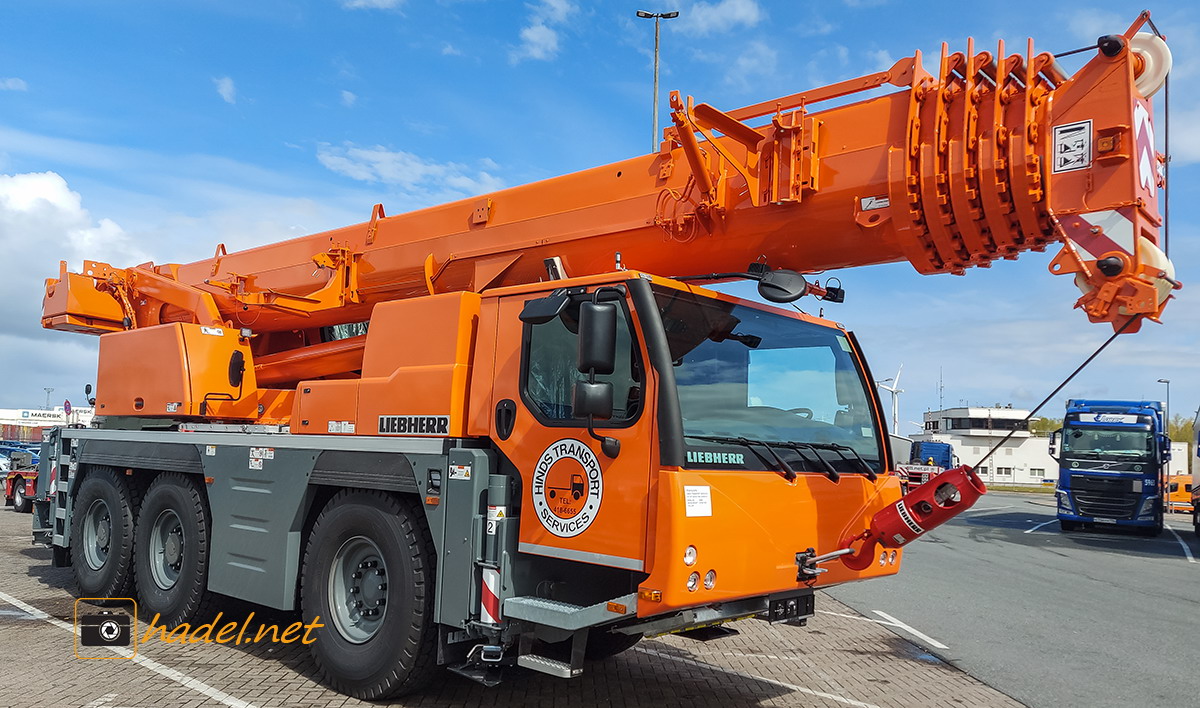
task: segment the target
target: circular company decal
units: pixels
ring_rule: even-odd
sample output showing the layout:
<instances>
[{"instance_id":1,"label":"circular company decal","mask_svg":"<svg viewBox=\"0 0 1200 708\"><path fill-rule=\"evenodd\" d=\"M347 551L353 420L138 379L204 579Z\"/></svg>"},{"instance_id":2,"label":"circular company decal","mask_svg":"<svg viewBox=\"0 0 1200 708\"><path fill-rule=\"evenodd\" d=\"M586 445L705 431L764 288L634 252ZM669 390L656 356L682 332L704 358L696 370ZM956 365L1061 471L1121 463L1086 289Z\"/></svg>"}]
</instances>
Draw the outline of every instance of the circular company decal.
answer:
<instances>
[{"instance_id":1,"label":"circular company decal","mask_svg":"<svg viewBox=\"0 0 1200 708\"><path fill-rule=\"evenodd\" d=\"M543 452L534 470L532 490L533 502L539 521L552 534L564 538L577 536L586 530L596 518L602 502L603 488L602 474L599 462L592 450L584 443L574 439L563 439L553 443Z\"/></svg>"}]
</instances>

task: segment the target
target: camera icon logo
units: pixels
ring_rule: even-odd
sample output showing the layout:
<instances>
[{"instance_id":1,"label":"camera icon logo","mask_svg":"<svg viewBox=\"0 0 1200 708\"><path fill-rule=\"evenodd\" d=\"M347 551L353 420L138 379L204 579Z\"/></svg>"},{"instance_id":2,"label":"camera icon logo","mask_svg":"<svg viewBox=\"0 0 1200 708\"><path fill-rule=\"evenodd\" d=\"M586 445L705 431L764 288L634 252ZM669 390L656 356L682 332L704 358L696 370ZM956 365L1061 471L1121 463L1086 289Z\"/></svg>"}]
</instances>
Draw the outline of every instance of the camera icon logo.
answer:
<instances>
[{"instance_id":1,"label":"camera icon logo","mask_svg":"<svg viewBox=\"0 0 1200 708\"><path fill-rule=\"evenodd\" d=\"M130 642L131 619L128 615L120 614L110 611L103 611L97 614L79 615L80 644L84 646L128 646Z\"/></svg>"},{"instance_id":2,"label":"camera icon logo","mask_svg":"<svg viewBox=\"0 0 1200 708\"><path fill-rule=\"evenodd\" d=\"M136 653L136 603L130 598L82 598L76 601L75 611L76 635L77 639L75 650L77 657L91 659L115 659L132 658ZM79 602L89 601L109 607L129 608L129 613L118 609L105 609L89 613L90 607L80 607ZM120 651L133 645L134 651Z\"/></svg>"}]
</instances>

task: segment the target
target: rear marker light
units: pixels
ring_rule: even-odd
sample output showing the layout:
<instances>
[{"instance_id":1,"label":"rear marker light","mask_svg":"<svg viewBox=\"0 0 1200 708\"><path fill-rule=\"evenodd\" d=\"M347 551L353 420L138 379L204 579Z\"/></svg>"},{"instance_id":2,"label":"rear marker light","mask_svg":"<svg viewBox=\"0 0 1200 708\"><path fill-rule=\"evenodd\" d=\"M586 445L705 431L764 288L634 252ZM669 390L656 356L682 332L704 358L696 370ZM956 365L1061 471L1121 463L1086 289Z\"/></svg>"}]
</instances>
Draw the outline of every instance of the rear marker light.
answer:
<instances>
[{"instance_id":1,"label":"rear marker light","mask_svg":"<svg viewBox=\"0 0 1200 708\"><path fill-rule=\"evenodd\" d=\"M697 557L697 550L694 546L689 545L685 550L683 559L686 566L692 566L696 563Z\"/></svg>"},{"instance_id":2,"label":"rear marker light","mask_svg":"<svg viewBox=\"0 0 1200 708\"><path fill-rule=\"evenodd\" d=\"M689 592L693 592L698 589L700 582L700 576L698 572L692 572L688 578L687 583L687 588Z\"/></svg>"},{"instance_id":3,"label":"rear marker light","mask_svg":"<svg viewBox=\"0 0 1200 708\"><path fill-rule=\"evenodd\" d=\"M879 564L881 567L886 564L888 555L887 551L881 551L879 559Z\"/></svg>"},{"instance_id":4,"label":"rear marker light","mask_svg":"<svg viewBox=\"0 0 1200 708\"><path fill-rule=\"evenodd\" d=\"M894 564L896 560L897 556L897 552L893 550L890 554L889 559L889 565Z\"/></svg>"},{"instance_id":5,"label":"rear marker light","mask_svg":"<svg viewBox=\"0 0 1200 708\"><path fill-rule=\"evenodd\" d=\"M715 586L716 579L716 575L715 570L710 569L706 574L704 578L704 588L707 590L712 590Z\"/></svg>"}]
</instances>

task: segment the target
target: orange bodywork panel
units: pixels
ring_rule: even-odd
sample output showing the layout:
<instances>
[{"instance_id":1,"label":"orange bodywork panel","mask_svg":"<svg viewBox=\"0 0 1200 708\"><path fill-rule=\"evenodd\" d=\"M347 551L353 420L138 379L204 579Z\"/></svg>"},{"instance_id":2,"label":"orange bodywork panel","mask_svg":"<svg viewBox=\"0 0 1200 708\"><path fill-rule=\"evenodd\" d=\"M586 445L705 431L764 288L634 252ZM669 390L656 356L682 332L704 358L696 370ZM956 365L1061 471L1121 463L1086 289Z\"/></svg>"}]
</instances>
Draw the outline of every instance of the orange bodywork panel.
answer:
<instances>
[{"instance_id":1,"label":"orange bodywork panel","mask_svg":"<svg viewBox=\"0 0 1200 708\"><path fill-rule=\"evenodd\" d=\"M375 307L361 360L361 379L301 381L292 419L292 433L427 436L462 436L466 435L468 388L480 302L479 295L472 293L451 293L430 297L381 303Z\"/></svg>"},{"instance_id":2,"label":"orange bodywork panel","mask_svg":"<svg viewBox=\"0 0 1200 708\"><path fill-rule=\"evenodd\" d=\"M97 412L103 415L197 417L207 415L202 409L218 403L222 405L222 417L250 419L258 418L258 391L252 370L246 368L240 385L230 384L230 361L238 352L245 362L250 359L250 347L238 331L192 324L174 323L103 335L100 340L100 363L97 380Z\"/></svg>"},{"instance_id":3,"label":"orange bodywork panel","mask_svg":"<svg viewBox=\"0 0 1200 708\"><path fill-rule=\"evenodd\" d=\"M860 477L831 482L822 475L806 474L789 483L773 472L678 470L664 469L657 474L657 522L653 533L654 561L649 576L640 586L639 615L648 616L699 604L710 604L806 587L799 581L796 554L813 545L820 553L836 549L847 532L857 533L868 525L873 514L901 498L899 479L892 476L880 477L876 484ZM852 571L840 563L824 566L829 572L820 576L819 586L897 573L902 551L861 571ZM708 590L701 581L695 590L688 590L688 577L695 572L702 578L714 570L716 583ZM684 562L688 545L697 549L694 565Z\"/></svg>"}]
</instances>

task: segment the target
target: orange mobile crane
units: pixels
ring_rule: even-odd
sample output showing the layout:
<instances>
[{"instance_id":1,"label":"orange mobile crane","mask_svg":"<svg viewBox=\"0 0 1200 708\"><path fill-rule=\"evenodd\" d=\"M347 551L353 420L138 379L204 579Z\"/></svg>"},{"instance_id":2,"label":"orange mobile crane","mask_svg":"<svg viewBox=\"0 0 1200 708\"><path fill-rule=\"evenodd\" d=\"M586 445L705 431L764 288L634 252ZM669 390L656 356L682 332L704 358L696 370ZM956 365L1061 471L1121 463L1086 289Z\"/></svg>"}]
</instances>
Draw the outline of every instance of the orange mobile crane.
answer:
<instances>
[{"instance_id":1,"label":"orange mobile crane","mask_svg":"<svg viewBox=\"0 0 1200 708\"><path fill-rule=\"evenodd\" d=\"M1074 276L1088 318L1134 331L1142 318L1157 320L1175 284L1173 268L1159 247L1158 172L1149 99L1165 78L1171 56L1142 15L1125 33L1101 38L1087 64L1069 76L1048 53L942 49L937 74L926 73L919 52L889 70L727 112L671 94L671 119L657 153L393 217L378 204L366 223L199 261L123 268L92 261L46 282L44 327L100 335L96 427L56 431L44 449L34 534L72 567L84 597L135 597L161 627L207 618L205 599L223 594L321 619L313 651L330 685L358 697L378 698L418 689L440 664L489 683L510 663L569 678L582 672L584 658L622 652L644 635L685 631L748 617L801 623L813 613L813 588L897 573L903 544L970 505L985 489L966 468L902 497L871 377L853 334L830 321L713 292L696 283L752 277L765 299L785 304L805 295L840 302L842 289L809 281L804 272L907 260L921 273L955 273L1061 242L1050 271Z\"/></svg>"}]
</instances>

